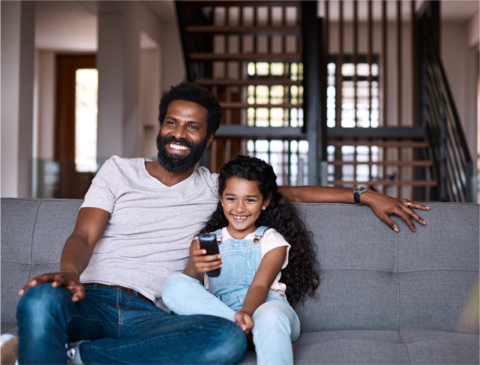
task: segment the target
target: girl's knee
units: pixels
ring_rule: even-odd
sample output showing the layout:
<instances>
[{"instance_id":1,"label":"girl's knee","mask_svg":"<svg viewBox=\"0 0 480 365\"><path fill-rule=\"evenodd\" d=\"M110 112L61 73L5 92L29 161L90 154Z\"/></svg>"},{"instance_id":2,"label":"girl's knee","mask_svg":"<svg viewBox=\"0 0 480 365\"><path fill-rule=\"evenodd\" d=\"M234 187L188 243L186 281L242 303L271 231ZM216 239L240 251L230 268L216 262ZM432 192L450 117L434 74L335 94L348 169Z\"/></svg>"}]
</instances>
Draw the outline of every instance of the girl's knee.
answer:
<instances>
[{"instance_id":1,"label":"girl's knee","mask_svg":"<svg viewBox=\"0 0 480 365\"><path fill-rule=\"evenodd\" d=\"M187 293L193 286L197 285L201 285L199 281L187 275L181 273L177 273L169 277L164 284L162 290L162 299L164 303L168 306L173 301L184 293Z\"/></svg>"}]
</instances>

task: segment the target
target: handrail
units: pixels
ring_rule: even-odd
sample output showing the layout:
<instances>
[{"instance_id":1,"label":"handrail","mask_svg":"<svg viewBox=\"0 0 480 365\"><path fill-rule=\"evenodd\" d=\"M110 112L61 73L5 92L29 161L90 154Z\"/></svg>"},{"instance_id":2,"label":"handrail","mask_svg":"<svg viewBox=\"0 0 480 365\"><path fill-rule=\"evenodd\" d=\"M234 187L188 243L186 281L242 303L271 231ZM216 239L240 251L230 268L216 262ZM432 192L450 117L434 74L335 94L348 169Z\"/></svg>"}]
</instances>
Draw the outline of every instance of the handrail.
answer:
<instances>
[{"instance_id":1,"label":"handrail","mask_svg":"<svg viewBox=\"0 0 480 365\"><path fill-rule=\"evenodd\" d=\"M432 157L434 164L434 174L439 184L438 200L443 201L468 202L474 201L473 170L473 163L445 72L439 54L438 49L433 37L430 24L426 16L421 21L422 30L419 34L425 47L421 59L420 70L423 80L422 94L424 109L422 115L423 122L428 134L431 146Z\"/></svg>"}]
</instances>

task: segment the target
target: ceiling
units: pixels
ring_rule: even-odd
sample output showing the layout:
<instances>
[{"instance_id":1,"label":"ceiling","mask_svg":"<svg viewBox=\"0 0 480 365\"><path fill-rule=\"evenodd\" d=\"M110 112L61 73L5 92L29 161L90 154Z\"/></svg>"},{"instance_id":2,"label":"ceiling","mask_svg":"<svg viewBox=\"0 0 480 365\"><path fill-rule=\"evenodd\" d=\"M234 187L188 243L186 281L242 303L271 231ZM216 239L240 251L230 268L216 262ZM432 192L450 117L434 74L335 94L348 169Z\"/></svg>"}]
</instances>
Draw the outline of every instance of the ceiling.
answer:
<instances>
[{"instance_id":1,"label":"ceiling","mask_svg":"<svg viewBox=\"0 0 480 365\"><path fill-rule=\"evenodd\" d=\"M63 51L94 52L97 48L97 15L100 1L36 1L36 29L35 42L36 48ZM479 12L479 1L441 0L442 21L450 22L465 22ZM143 1L142 3L158 16L160 21L167 23L176 22L175 6L172 0L162 0L160 1ZM387 5L389 19L396 19L396 0L390 0ZM402 0L402 19L410 19L410 1ZM330 2L330 16L332 21L338 18L338 0ZM367 8L364 1L359 1L359 14L360 20L367 20ZM381 6L379 1L372 1L374 18L380 20ZM345 21L352 20L352 7L347 5L345 8ZM319 13L324 9L324 0L320 0ZM420 8L424 0L416 0L416 7ZM351 3L352 0L344 0L346 4Z\"/></svg>"}]
</instances>

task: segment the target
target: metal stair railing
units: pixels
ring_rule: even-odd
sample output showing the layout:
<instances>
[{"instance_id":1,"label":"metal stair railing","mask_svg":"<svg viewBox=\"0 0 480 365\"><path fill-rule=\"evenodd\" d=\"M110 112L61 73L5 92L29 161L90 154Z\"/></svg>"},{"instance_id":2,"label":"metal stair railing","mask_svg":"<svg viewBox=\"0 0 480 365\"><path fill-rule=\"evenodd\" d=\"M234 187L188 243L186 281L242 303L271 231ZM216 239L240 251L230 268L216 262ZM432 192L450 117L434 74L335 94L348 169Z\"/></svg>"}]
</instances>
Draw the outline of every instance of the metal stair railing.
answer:
<instances>
[{"instance_id":1,"label":"metal stair railing","mask_svg":"<svg viewBox=\"0 0 480 365\"><path fill-rule=\"evenodd\" d=\"M430 23L426 17L421 20L420 42L424 45L422 52L419 72L422 72L421 99L423 107L422 114L423 123L426 128L430 146L429 152L433 160L433 176L438 182L438 188L437 195L435 200L457 202L474 202L473 163L448 82L439 54L438 48L433 36Z\"/></svg>"}]
</instances>

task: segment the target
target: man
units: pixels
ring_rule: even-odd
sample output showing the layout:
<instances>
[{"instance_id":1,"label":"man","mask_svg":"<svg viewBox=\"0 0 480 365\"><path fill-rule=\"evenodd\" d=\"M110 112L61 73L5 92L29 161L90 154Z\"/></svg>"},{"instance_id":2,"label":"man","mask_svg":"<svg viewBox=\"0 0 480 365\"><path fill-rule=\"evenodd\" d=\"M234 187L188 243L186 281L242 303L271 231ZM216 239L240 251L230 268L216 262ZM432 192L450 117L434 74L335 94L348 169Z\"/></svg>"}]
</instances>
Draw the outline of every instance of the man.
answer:
<instances>
[{"instance_id":1,"label":"man","mask_svg":"<svg viewBox=\"0 0 480 365\"><path fill-rule=\"evenodd\" d=\"M101 168L89 189L79 213L74 231L65 243L58 272L41 275L29 281L19 293L23 297L19 303L17 315L19 330L18 360L20 364L58 364L67 362L66 343L81 341L68 350L69 359L75 363L148 363L152 364L195 363L235 363L240 361L246 346L245 336L239 326L216 317L206 316L177 316L162 310L161 293L163 284L170 275L183 269L188 261L189 249L193 236L199 231L217 206L216 174L210 174L206 168L194 168L205 149L209 147L219 126L222 114L219 103L209 91L194 84L183 83L175 87L160 101L160 118L161 130L157 138L158 162L112 157ZM402 217L414 232L412 218L420 223L425 224L406 204L414 208L428 209L418 204L391 198L369 190L356 197L364 204L369 204L377 216L398 232L398 228L388 215L396 214ZM354 196L350 189L315 187L282 187L281 191L290 201L354 203Z\"/></svg>"}]
</instances>

